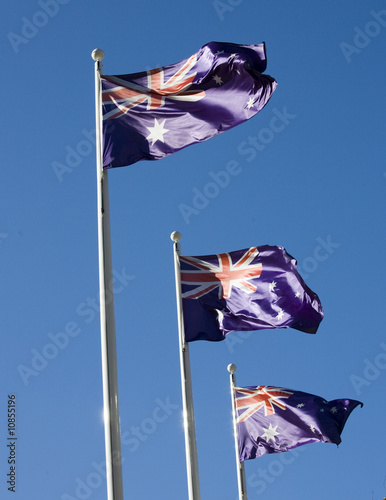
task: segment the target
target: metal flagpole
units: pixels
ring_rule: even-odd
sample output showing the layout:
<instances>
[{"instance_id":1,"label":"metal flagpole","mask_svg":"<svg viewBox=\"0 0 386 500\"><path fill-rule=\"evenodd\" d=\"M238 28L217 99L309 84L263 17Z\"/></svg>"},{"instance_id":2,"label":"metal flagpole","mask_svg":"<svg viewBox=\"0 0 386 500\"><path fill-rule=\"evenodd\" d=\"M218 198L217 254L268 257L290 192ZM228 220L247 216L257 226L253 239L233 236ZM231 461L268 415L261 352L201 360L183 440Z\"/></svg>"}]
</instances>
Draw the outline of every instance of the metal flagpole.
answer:
<instances>
[{"instance_id":1,"label":"metal flagpole","mask_svg":"<svg viewBox=\"0 0 386 500\"><path fill-rule=\"evenodd\" d=\"M180 254L180 246L179 241L182 235L178 232L173 232L170 237L174 243L174 252L175 274L176 288L177 310L179 334L180 360L183 409L183 411L187 473L188 484L189 500L200 500L200 493L197 452L195 428L191 376L189 350L189 345L185 340L185 336L182 305L180 266L179 258Z\"/></svg>"},{"instance_id":2,"label":"metal flagpole","mask_svg":"<svg viewBox=\"0 0 386 500\"><path fill-rule=\"evenodd\" d=\"M244 463L240 461L239 456L238 432L237 428L236 417L236 409L234 393L234 388L236 384L236 381L234 373L237 368L235 364L229 364L227 368L230 373L230 383L232 402L232 410L233 420L234 434L235 446L237 469L238 488L239 496L239 500L247 500L247 494L245 474Z\"/></svg>"},{"instance_id":3,"label":"metal flagpole","mask_svg":"<svg viewBox=\"0 0 386 500\"><path fill-rule=\"evenodd\" d=\"M101 353L102 359L102 367L104 414L106 466L107 492L108 500L123 500L122 469L118 399L118 384L115 327L111 246L108 187L108 172L103 170L102 153L102 124L101 101L101 85L100 76L102 69L103 50L97 48L91 53L95 63L95 91L96 113L96 145L97 167L98 217L99 278L100 290Z\"/></svg>"}]
</instances>

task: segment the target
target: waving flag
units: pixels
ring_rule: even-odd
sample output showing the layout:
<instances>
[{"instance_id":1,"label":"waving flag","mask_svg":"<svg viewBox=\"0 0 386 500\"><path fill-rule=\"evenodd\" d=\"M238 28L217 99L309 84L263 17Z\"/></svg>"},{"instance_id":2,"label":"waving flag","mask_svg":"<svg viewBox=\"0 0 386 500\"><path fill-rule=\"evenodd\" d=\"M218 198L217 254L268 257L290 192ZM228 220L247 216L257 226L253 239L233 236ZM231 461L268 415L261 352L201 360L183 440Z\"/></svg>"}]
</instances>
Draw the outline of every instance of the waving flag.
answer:
<instances>
[{"instance_id":1,"label":"waving flag","mask_svg":"<svg viewBox=\"0 0 386 500\"><path fill-rule=\"evenodd\" d=\"M203 340L219 341L224 339L229 332L236 331L282 328L293 328L309 333L315 333L323 317L323 310L318 296L308 288L296 269L296 260L288 254L283 247L266 245L228 253L196 257L180 256L182 296L186 341Z\"/></svg>"},{"instance_id":2,"label":"waving flag","mask_svg":"<svg viewBox=\"0 0 386 500\"><path fill-rule=\"evenodd\" d=\"M364 406L358 401L347 399L340 399L329 401L314 395L279 387L265 386L234 388L240 461L256 458L269 453L283 452L308 443L319 442L340 444L342 431L351 412L359 405Z\"/></svg>"},{"instance_id":3,"label":"waving flag","mask_svg":"<svg viewBox=\"0 0 386 500\"><path fill-rule=\"evenodd\" d=\"M261 110L270 98L277 85L276 81L268 75L262 75L266 68L265 45L239 45L228 43L210 42L189 58L179 63L135 74L115 76L101 76L102 88L104 168L118 167L131 164L141 160L154 160L163 158L189 145L204 141L249 119Z\"/></svg>"}]
</instances>

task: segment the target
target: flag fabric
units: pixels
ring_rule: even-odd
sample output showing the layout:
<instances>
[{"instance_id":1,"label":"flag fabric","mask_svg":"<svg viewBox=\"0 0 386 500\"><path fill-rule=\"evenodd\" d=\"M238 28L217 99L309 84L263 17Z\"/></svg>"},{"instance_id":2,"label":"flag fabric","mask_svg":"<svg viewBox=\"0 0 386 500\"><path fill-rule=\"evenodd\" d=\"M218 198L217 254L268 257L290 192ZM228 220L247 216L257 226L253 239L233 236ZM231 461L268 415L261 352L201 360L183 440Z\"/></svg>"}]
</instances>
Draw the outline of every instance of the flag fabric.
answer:
<instances>
[{"instance_id":1,"label":"flag fabric","mask_svg":"<svg viewBox=\"0 0 386 500\"><path fill-rule=\"evenodd\" d=\"M293 390L270 386L258 386L256 387L235 387L234 390L240 461L256 458L265 454L283 452L308 443L319 442L340 444L342 431L351 412L359 405L364 406L360 401L345 399L340 399L329 401L315 395Z\"/></svg>"},{"instance_id":2,"label":"flag fabric","mask_svg":"<svg viewBox=\"0 0 386 500\"><path fill-rule=\"evenodd\" d=\"M224 339L229 332L281 328L293 328L308 333L316 333L323 316L323 310L318 296L308 288L296 269L296 260L288 254L283 247L266 245L227 253L195 257L180 256L181 281L185 336L187 342L198 340L220 341Z\"/></svg>"},{"instance_id":3,"label":"flag fabric","mask_svg":"<svg viewBox=\"0 0 386 500\"><path fill-rule=\"evenodd\" d=\"M103 147L103 167L108 168L129 165L141 160L155 160L163 158L191 144L202 142L235 126L249 119L263 108L270 98L277 85L276 81L268 75L262 75L266 68L266 52L264 43L256 45L238 45L230 43L211 42L202 47L198 52L182 62L148 71L133 74L113 76L102 75Z\"/></svg>"}]
</instances>

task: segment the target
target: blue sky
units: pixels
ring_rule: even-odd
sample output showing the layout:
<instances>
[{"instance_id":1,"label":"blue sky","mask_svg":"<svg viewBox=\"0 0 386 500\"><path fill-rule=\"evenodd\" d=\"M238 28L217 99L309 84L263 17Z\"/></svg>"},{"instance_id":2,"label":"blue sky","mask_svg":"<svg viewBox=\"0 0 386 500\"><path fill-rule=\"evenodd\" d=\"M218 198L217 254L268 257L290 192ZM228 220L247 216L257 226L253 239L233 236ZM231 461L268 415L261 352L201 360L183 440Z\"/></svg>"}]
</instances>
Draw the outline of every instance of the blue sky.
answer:
<instances>
[{"instance_id":1,"label":"blue sky","mask_svg":"<svg viewBox=\"0 0 386 500\"><path fill-rule=\"evenodd\" d=\"M0 290L2 347L0 357L1 498L52 500L105 500L106 487L103 475L104 448L98 295L94 82L93 48L105 50L104 71L108 75L130 73L178 62L212 40L252 45L266 41L269 73L279 85L265 109L249 121L217 137L156 162L142 162L109 172L113 266L116 278L115 304L124 489L125 499L187 499L173 259L171 231L180 230L183 255L201 255L231 251L264 244L281 245L298 260L300 272L321 300L326 314L316 336L288 329L232 335L222 343L194 342L190 350L202 499L236 500L237 488L227 364L236 363L238 385L277 385L332 398L357 398L365 404L352 413L343 432L341 445L317 444L300 447L296 453L265 456L245 463L249 498L380 500L386 496L385 425L386 340L384 314L386 168L385 159L385 74L386 11L383 1L265 2L238 0L180 2L76 2L72 0L4 1L0 23L3 103L0 248L1 282ZM16 493L8 492L7 396L16 398ZM197 192L203 193L230 161L238 161L239 169L205 206L194 205ZM279 114L284 117L281 132L270 130L271 119ZM185 218L181 205L195 207L197 213ZM258 150L249 146L251 136L264 143Z\"/></svg>"}]
</instances>

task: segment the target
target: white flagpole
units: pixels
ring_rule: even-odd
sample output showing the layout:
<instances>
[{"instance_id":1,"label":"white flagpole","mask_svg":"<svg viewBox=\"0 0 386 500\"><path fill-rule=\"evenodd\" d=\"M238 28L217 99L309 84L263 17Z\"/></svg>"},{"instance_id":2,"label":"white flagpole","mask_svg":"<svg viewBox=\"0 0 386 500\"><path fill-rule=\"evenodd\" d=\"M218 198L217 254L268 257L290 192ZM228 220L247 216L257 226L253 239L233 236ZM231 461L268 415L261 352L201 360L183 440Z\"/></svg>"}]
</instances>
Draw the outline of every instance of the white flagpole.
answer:
<instances>
[{"instance_id":1,"label":"white flagpole","mask_svg":"<svg viewBox=\"0 0 386 500\"><path fill-rule=\"evenodd\" d=\"M108 500L123 500L122 469L122 464L118 399L118 387L115 324L113 293L113 286L111 246L108 187L108 172L103 170L102 153L102 124L101 101L101 86L100 75L102 71L102 60L105 53L100 49L96 49L91 53L95 63L95 92L96 114L96 145L97 167L98 217L99 278L100 290L101 355L102 359L103 394L104 410L105 442L107 493Z\"/></svg>"},{"instance_id":2,"label":"white flagpole","mask_svg":"<svg viewBox=\"0 0 386 500\"><path fill-rule=\"evenodd\" d=\"M239 499L240 500L247 500L247 494L245 474L244 463L240 461L239 456L239 452L238 433L236 420L237 418L235 401L234 388L236 385L236 381L234 373L237 368L235 364L229 364L227 368L230 373L230 383L232 403L232 409L233 421L234 435L236 458Z\"/></svg>"},{"instance_id":3,"label":"white flagpole","mask_svg":"<svg viewBox=\"0 0 386 500\"><path fill-rule=\"evenodd\" d=\"M183 416L185 439L186 462L187 470L189 500L200 500L200 492L197 451L196 440L192 389L189 350L189 344L185 341L185 337L182 304L181 282L179 257L180 255L180 246L179 241L182 235L178 232L173 232L170 237L174 243L175 278L176 286L177 311L179 335L180 358L183 412Z\"/></svg>"}]
</instances>

